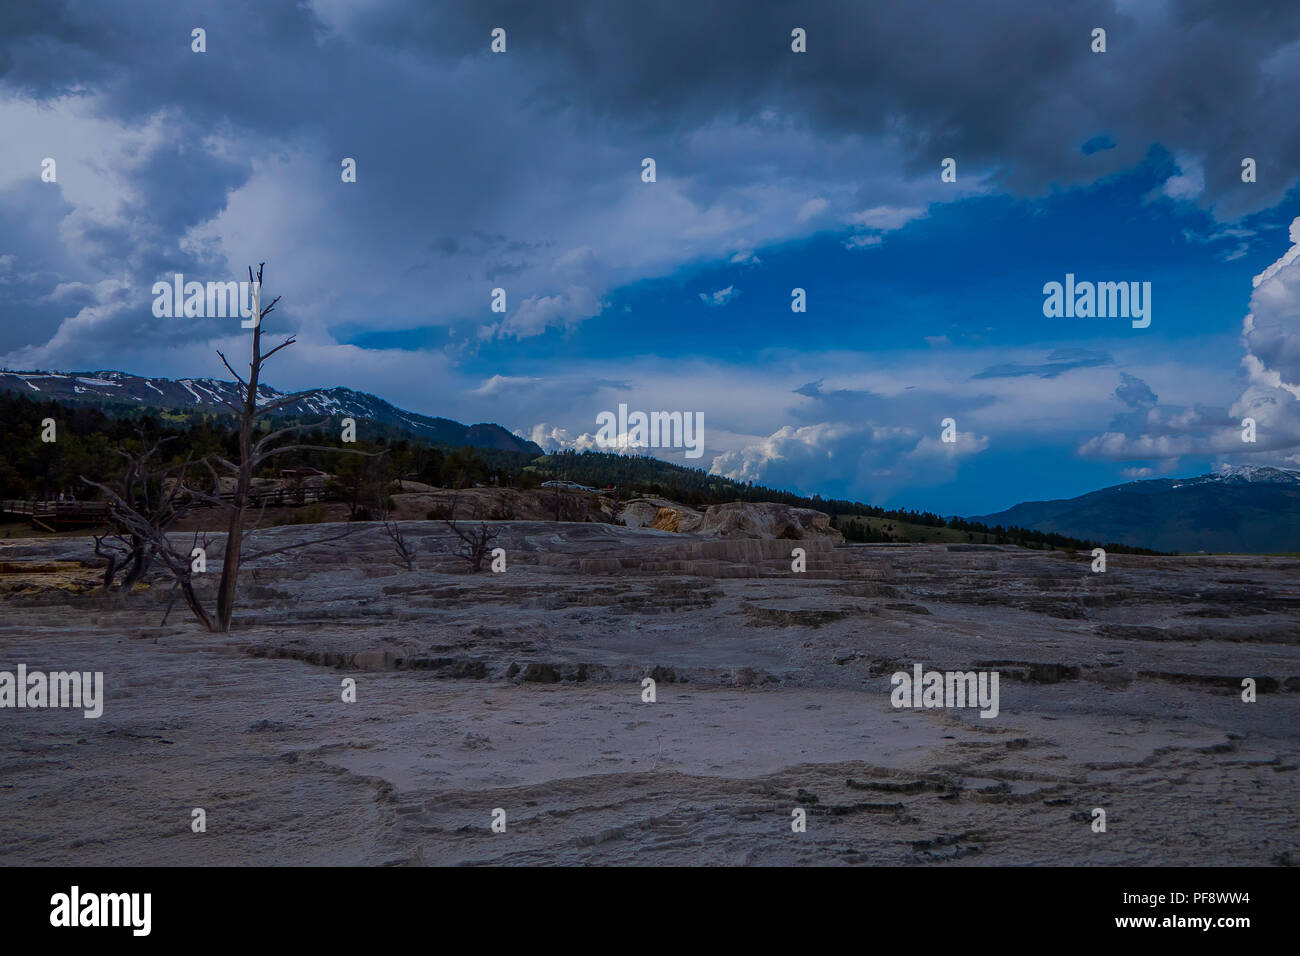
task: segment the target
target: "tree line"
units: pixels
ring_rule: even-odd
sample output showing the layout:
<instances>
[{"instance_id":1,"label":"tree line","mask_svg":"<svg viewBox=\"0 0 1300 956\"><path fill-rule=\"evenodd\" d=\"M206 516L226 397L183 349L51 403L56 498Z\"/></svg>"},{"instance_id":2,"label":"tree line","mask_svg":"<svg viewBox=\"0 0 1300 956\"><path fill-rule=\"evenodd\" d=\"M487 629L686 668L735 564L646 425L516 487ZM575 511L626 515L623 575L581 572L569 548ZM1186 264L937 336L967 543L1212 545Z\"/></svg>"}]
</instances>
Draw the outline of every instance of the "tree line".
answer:
<instances>
[{"instance_id":1,"label":"tree line","mask_svg":"<svg viewBox=\"0 0 1300 956\"><path fill-rule=\"evenodd\" d=\"M466 488L480 485L528 489L550 479L570 480L602 490L617 489L620 496L660 496L699 508L718 503L768 501L822 511L836 517L836 526L850 541L892 541L898 538L844 518L875 518L934 528L948 528L1023 547L1092 549L1096 542L1016 527L991 527L962 518L913 509L888 509L851 500L807 495L731 479L649 457L573 451L537 456L527 452L444 445L395 435L387 428L348 447L365 455L339 456L339 422L332 419L326 424L271 417L260 421L261 432L295 426L298 449L256 469L253 478L276 479L281 469L315 469L332 475L328 487L331 496L348 503L352 517L367 517L376 500L394 481L411 480L442 488ZM112 452L166 439L164 464L177 465L187 459L218 455L232 461L240 449L235 419L210 412L151 413L137 408L130 417L111 415L101 409L0 391L0 498L50 498L62 490L84 491L80 475L101 483L120 477L123 465ZM50 417L57 423L57 442L43 442L41 422ZM1107 543L1107 551L1154 554L1150 549ZM288 437L271 442L271 448L291 442Z\"/></svg>"}]
</instances>

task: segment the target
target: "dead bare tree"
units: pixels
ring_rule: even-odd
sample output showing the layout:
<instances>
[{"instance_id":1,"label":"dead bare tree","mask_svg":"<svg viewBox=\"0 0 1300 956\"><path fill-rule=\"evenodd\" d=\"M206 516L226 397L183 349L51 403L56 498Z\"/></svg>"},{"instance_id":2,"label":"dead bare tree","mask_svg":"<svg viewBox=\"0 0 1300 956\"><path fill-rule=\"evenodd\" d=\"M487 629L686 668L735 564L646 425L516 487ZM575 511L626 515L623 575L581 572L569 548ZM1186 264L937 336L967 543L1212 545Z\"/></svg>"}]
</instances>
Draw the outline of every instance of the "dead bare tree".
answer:
<instances>
[{"instance_id":1,"label":"dead bare tree","mask_svg":"<svg viewBox=\"0 0 1300 956\"><path fill-rule=\"evenodd\" d=\"M175 519L193 506L194 500L186 486L185 477L193 462L188 459L174 472L168 473L163 480L168 489L162 503L152 507L138 499L124 497L111 487L82 477L84 483L99 490L109 502L112 519L121 530L118 537L122 541L141 542L141 546L151 557L161 561L173 578L191 611L210 630L216 630L213 620L204 607L194 588L194 548L187 553L178 548L167 533ZM111 559L111 554L103 554L100 539L96 537L96 553ZM199 545L200 537L196 532L194 546L206 547L206 539ZM111 564L106 573L106 589L113 569Z\"/></svg>"},{"instance_id":2,"label":"dead bare tree","mask_svg":"<svg viewBox=\"0 0 1300 956\"><path fill-rule=\"evenodd\" d=\"M111 590L119 572L125 572L121 588L128 591L150 571L155 555L153 543L190 509L193 501L181 493L184 484L172 478L172 469L160 459L163 446L173 439L164 437L149 445L142 428L139 432L140 445L133 449L114 449L126 462L123 477L111 487L81 479L89 486L97 488L110 502L110 531L94 535L94 553L106 561L103 590ZM131 514L142 518L144 523L130 520Z\"/></svg>"},{"instance_id":3,"label":"dead bare tree","mask_svg":"<svg viewBox=\"0 0 1300 956\"><path fill-rule=\"evenodd\" d=\"M288 426L271 431L256 441L252 438L261 421L281 409L292 405L312 394L311 390L296 392L259 405L259 387L263 368L272 355L296 343L293 335L263 354L262 349L263 322L275 309L281 297L277 296L264 308L261 303L264 263L259 263L256 277L249 267L252 304L253 330L248 379L236 373L223 353L218 354L226 368L235 378L242 402L221 399L236 414L239 425L239 460L236 464L216 455L211 459L235 480L233 496L228 506L230 512L215 611L215 631L228 632L232 617L241 562L320 543L318 539L246 555L242 551L246 517L254 478L259 467L272 457L293 452L312 451L367 453L326 446L299 444L275 445L276 441L285 436L298 433L304 428L320 428L328 424L329 419L310 425ZM344 533L325 540L334 540L349 533Z\"/></svg>"},{"instance_id":4,"label":"dead bare tree","mask_svg":"<svg viewBox=\"0 0 1300 956\"><path fill-rule=\"evenodd\" d=\"M484 562L491 549L492 542L498 537L500 530L496 528L489 528L480 517L480 509L476 503L473 517L479 522L477 527L461 527L456 518L456 514L459 495L453 495L450 503L449 517L443 521L461 541L463 545L454 553L469 563L472 574L480 572Z\"/></svg>"},{"instance_id":5,"label":"dead bare tree","mask_svg":"<svg viewBox=\"0 0 1300 956\"><path fill-rule=\"evenodd\" d=\"M404 564L407 571L414 571L414 560L418 552L418 546L413 542L407 539L398 522L392 518L385 491L381 489L376 506L376 513L382 523L383 530L393 544L398 560Z\"/></svg>"},{"instance_id":6,"label":"dead bare tree","mask_svg":"<svg viewBox=\"0 0 1300 956\"><path fill-rule=\"evenodd\" d=\"M260 518L246 535L248 513L255 503L252 498L253 480L259 468L274 456L303 451L343 452L368 456L372 453L329 446L275 443L306 428L322 428L330 419L309 425L294 425L275 429L254 441L261 420L313 394L311 390L297 392L260 404L260 381L264 365L273 355L297 341L292 335L266 353L262 351L263 322L281 300L278 296L265 307L260 306L264 263L260 263L255 277L250 266L253 331L248 378L236 373L222 351L217 353L228 371L235 377L240 402L221 397L222 402L237 418L239 451L237 463L216 454L184 464L173 478L171 493L177 501L214 506L228 511L227 530L222 549L222 568L214 610L209 613L195 592L191 556L177 549L167 537L167 528L109 487L82 479L103 492L113 504L115 517L134 535L140 536L171 573L194 615L209 631L226 632L230 629L241 564L293 550L347 537L352 528L335 535L258 551L244 548L260 529ZM186 480L190 470L201 465L208 474L207 488ZM233 482L233 492L228 496L222 492L222 476Z\"/></svg>"}]
</instances>

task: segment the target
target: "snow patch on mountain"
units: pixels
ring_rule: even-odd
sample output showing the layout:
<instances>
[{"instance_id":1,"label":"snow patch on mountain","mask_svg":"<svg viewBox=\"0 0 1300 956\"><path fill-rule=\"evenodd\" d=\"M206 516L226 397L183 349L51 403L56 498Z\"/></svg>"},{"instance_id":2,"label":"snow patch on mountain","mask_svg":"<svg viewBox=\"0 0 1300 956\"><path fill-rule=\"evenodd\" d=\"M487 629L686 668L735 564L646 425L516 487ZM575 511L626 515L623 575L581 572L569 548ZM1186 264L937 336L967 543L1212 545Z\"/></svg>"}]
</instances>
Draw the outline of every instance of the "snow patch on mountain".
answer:
<instances>
[{"instance_id":1,"label":"snow patch on mountain","mask_svg":"<svg viewBox=\"0 0 1300 956\"><path fill-rule=\"evenodd\" d=\"M1250 482L1295 483L1300 484L1300 471L1284 469L1269 466L1247 465L1223 465L1216 474L1205 476L1206 479L1235 480Z\"/></svg>"},{"instance_id":2,"label":"snow patch on mountain","mask_svg":"<svg viewBox=\"0 0 1300 956\"><path fill-rule=\"evenodd\" d=\"M111 370L85 371L66 373L36 371L0 370L0 389L35 391L56 401L121 403L129 400L148 407L185 409L213 408L222 414L230 414L230 404L244 405L243 388L239 384L210 378L151 379ZM453 445L468 445L541 454L540 447L526 439L517 438L499 425L483 424L471 426L398 408L376 396L342 387L307 390L298 400L276 410L275 414L287 418L352 418L371 421L420 438ZM262 383L257 389L256 404L263 408L284 398L286 394Z\"/></svg>"}]
</instances>

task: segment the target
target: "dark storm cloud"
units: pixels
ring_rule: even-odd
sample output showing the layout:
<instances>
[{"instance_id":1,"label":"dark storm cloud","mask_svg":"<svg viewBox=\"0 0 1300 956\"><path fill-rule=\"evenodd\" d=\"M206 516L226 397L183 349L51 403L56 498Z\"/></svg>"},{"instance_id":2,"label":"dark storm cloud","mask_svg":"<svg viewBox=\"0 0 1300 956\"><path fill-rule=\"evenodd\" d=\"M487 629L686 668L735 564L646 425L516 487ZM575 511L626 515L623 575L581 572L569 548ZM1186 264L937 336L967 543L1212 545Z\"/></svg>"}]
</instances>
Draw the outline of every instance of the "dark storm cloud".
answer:
<instances>
[{"instance_id":1,"label":"dark storm cloud","mask_svg":"<svg viewBox=\"0 0 1300 956\"><path fill-rule=\"evenodd\" d=\"M129 178L132 192L117 215L49 220L46 235L66 233L64 253L44 256L49 286L30 289L33 311L57 283L93 284L123 274L141 284L169 271L199 272L266 258L285 284L287 322L303 301L344 324L382 314L393 328L428 322L491 322L484 303L494 282L511 282L511 303L551 302L544 315L509 316L519 336L587 319L610 287L720 251L759 221L766 239L788 239L794 217L767 197L783 184L804 203L814 195L856 195L862 204L912 206L928 199L876 194L912 179L937 185L939 160L955 156L963 184L989 174L992 184L1022 194L1094 179L1138 162L1155 142L1203 167L1205 201L1227 216L1270 205L1296 180L1300 140L1291 103L1300 76L1300 4L1150 4L999 2L982 3L696 2L642 5L583 0L546 3L327 3L249 0L212 4L51 2L0 8L0 100L75 103L123 129L160 129ZM690 200L711 242L682 243L681 207L635 206L627 185L650 150L661 156L662 190ZM261 174L266 180L219 239L198 234ZM564 274L564 255L592 246L587 274ZM94 323L94 336L135 334L135 318L116 331L111 316ZM339 160L357 158L358 183L339 189ZM1242 155L1259 160L1259 183L1239 183ZM488 52L490 30L508 29L508 55ZM4 337L36 345L47 336L31 324ZM808 30L808 54L790 53L790 30ZM1090 30L1107 28L1109 52L1090 52ZM207 30L207 53L190 52L190 30ZM764 207L716 201L729 190ZM87 139L77 150L92 159L102 145ZM1114 148L1081 149L1105 136Z\"/></svg>"},{"instance_id":2,"label":"dark storm cloud","mask_svg":"<svg viewBox=\"0 0 1300 956\"><path fill-rule=\"evenodd\" d=\"M1085 155L1089 155L1114 148L1116 144L1111 136L1104 134L1092 138L1082 144L1081 150Z\"/></svg>"},{"instance_id":3,"label":"dark storm cloud","mask_svg":"<svg viewBox=\"0 0 1300 956\"><path fill-rule=\"evenodd\" d=\"M247 182L250 166L175 143L165 143L152 153L132 176L133 197L124 201L122 213L109 223L91 222L80 233L95 268L109 274L129 273L147 281L140 295L145 302L153 302L147 288L157 278L169 279L176 270L200 281L233 279L219 265L220 257L197 248L186 250L177 248L177 238L222 212L230 192Z\"/></svg>"},{"instance_id":4,"label":"dark storm cloud","mask_svg":"<svg viewBox=\"0 0 1300 956\"><path fill-rule=\"evenodd\" d=\"M126 118L145 116L167 107L180 107L184 123L209 127L235 116L243 127L280 131L316 119L342 79L331 66L328 49L317 43L319 24L308 5L280 0L231 0L198 6L168 2L115 3L50 0L41 4L21 5L42 8L37 15L9 3L0 14L0 80L10 91L42 98L80 92L84 87L103 97L109 113ZM201 60L191 49L191 32L196 26L207 30L207 52Z\"/></svg>"},{"instance_id":5,"label":"dark storm cloud","mask_svg":"<svg viewBox=\"0 0 1300 956\"><path fill-rule=\"evenodd\" d=\"M957 396L949 392L919 388L889 395L858 389L823 390L821 380L799 387L793 392L813 400L792 408L788 417L797 423L810 424L825 422L884 423L910 423L915 427L926 428L947 416L991 406L997 399L990 395Z\"/></svg>"},{"instance_id":6,"label":"dark storm cloud","mask_svg":"<svg viewBox=\"0 0 1300 956\"><path fill-rule=\"evenodd\" d=\"M236 116L241 126L280 135L300 124L344 125L362 114L409 107L412 122L437 115L404 103L400 66L374 63L399 49L416 60L486 59L491 29L507 28L510 60L492 89L459 90L491 115L499 92L534 109L577 110L595 123L687 130L720 115L747 119L774 108L805 119L824 134L895 135L905 144L909 174L928 173L947 155L972 168L997 165L1007 186L1031 190L1094 177L1140 160L1152 143L1205 154L1208 194L1236 193L1230 205L1259 207L1295 181L1300 132L1289 103L1300 72L1300 3L1208 2L1137 5L1132 17L1105 0L1057 4L1000 1L970 7L944 2L843 3L829 2L616 4L597 0L521 3L497 0L469 4L383 3L358 5L337 37L304 4L258 0L195 12L173 4L134 5L128 15L116 4L49 4L39 11L11 5L2 64L8 86L44 96L82 82L107 91L111 108L122 115L143 115L172 104L199 124ZM195 69L187 38L195 24L206 24L211 69ZM1249 153L1268 171L1251 191L1240 190L1239 159ZM793 25L808 30L809 53L795 57L788 48ZM1099 26L1108 30L1108 52L1092 54L1089 31ZM1080 151L1079 143L1100 143L1101 125L1115 148Z\"/></svg>"},{"instance_id":7,"label":"dark storm cloud","mask_svg":"<svg viewBox=\"0 0 1300 956\"><path fill-rule=\"evenodd\" d=\"M1047 356L1047 362L1037 364L1005 363L989 367L971 376L972 380L1010 378L1033 376L1044 379L1056 377L1066 372L1078 369L1104 366L1112 363L1112 357L1107 353L1081 349L1055 350Z\"/></svg>"},{"instance_id":8,"label":"dark storm cloud","mask_svg":"<svg viewBox=\"0 0 1300 956\"><path fill-rule=\"evenodd\" d=\"M744 0L643 6L580 0L554 4L485 0L446 16L432 8L414 14L405 4L382 4L352 21L355 31L378 43L451 57L483 57L491 28L506 27L512 50L536 68L535 101L552 109L582 109L597 121L685 129L721 114L751 118L768 108L782 109L831 134L896 134L906 146L907 173L930 173L946 155L977 167L997 166L1007 187L1033 191L1058 183L1085 181L1139 161L1153 143L1205 155L1208 197L1224 199L1231 213L1266 207L1296 182L1300 128L1290 104L1300 73L1300 5L1288 0L1251 4L1222 0L1158 4L991 2L967 6L946 2L810 3L805 0L757 4ZM1239 163L1247 154L1272 176L1243 191ZM808 54L790 55L790 30L797 25L808 31ZM1091 30L1107 29L1107 52L1091 52Z\"/></svg>"},{"instance_id":9,"label":"dark storm cloud","mask_svg":"<svg viewBox=\"0 0 1300 956\"><path fill-rule=\"evenodd\" d=\"M37 338L42 341L54 333L60 320L69 313L69 303L53 300L50 296L61 281L61 276L75 269L57 235L46 227L46 222L55 221L73 211L63 199L34 180L8 190L0 204L0 236L5 237L0 252L0 352L8 351Z\"/></svg>"},{"instance_id":10,"label":"dark storm cloud","mask_svg":"<svg viewBox=\"0 0 1300 956\"><path fill-rule=\"evenodd\" d=\"M1137 409L1157 405L1158 397L1142 379L1125 372L1121 372L1121 383L1115 390L1115 395L1125 404L1131 408Z\"/></svg>"}]
</instances>

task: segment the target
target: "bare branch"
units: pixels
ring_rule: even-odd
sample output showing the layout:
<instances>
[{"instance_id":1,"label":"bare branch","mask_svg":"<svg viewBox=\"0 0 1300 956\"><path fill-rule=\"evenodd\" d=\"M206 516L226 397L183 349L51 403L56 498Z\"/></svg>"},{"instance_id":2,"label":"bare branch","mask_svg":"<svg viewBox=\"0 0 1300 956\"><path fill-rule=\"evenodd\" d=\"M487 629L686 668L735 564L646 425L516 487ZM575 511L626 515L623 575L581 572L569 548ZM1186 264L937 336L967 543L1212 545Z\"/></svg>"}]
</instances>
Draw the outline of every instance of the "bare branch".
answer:
<instances>
[{"instance_id":1,"label":"bare branch","mask_svg":"<svg viewBox=\"0 0 1300 956\"><path fill-rule=\"evenodd\" d=\"M277 352L286 347L296 343L296 339L291 336L279 345L269 351L262 356L262 362L266 361Z\"/></svg>"},{"instance_id":2,"label":"bare branch","mask_svg":"<svg viewBox=\"0 0 1300 956\"><path fill-rule=\"evenodd\" d=\"M330 420L327 418L320 422L310 424L287 426L271 432L258 441L254 446L254 452L259 453L266 444L283 435L307 429L321 428L328 424Z\"/></svg>"},{"instance_id":3,"label":"bare branch","mask_svg":"<svg viewBox=\"0 0 1300 956\"><path fill-rule=\"evenodd\" d=\"M476 573L482 570L482 564L486 557L491 543L500 535L500 529L488 527L481 519L477 528L466 530L456 523L456 509L460 495L453 495L451 500L450 515L444 522L463 543L463 547L455 554L469 563L472 572ZM480 513L476 504L475 517Z\"/></svg>"},{"instance_id":4,"label":"bare branch","mask_svg":"<svg viewBox=\"0 0 1300 956\"><path fill-rule=\"evenodd\" d=\"M387 503L386 489L381 488L377 500L376 510L380 517L383 529L393 545L398 558L406 567L408 571L414 570L414 560L419 548L413 543L407 540L397 520L391 520L391 513Z\"/></svg>"},{"instance_id":5,"label":"bare branch","mask_svg":"<svg viewBox=\"0 0 1300 956\"><path fill-rule=\"evenodd\" d=\"M319 389L309 389L285 395L259 408L259 414L264 416L273 413L279 409L295 403L318 393Z\"/></svg>"},{"instance_id":6,"label":"bare branch","mask_svg":"<svg viewBox=\"0 0 1300 956\"><path fill-rule=\"evenodd\" d=\"M217 350L218 355L228 371L233 375L240 386L246 391L248 384L246 380L235 371L226 358L223 352Z\"/></svg>"},{"instance_id":7,"label":"bare branch","mask_svg":"<svg viewBox=\"0 0 1300 956\"><path fill-rule=\"evenodd\" d=\"M331 446L301 445L289 445L276 448L263 452L252 459L254 468L258 466L266 459L286 452L306 450L313 451L324 451L336 453L357 455L364 457L379 457L387 453L387 449L376 452L368 452L357 449L350 449Z\"/></svg>"}]
</instances>

